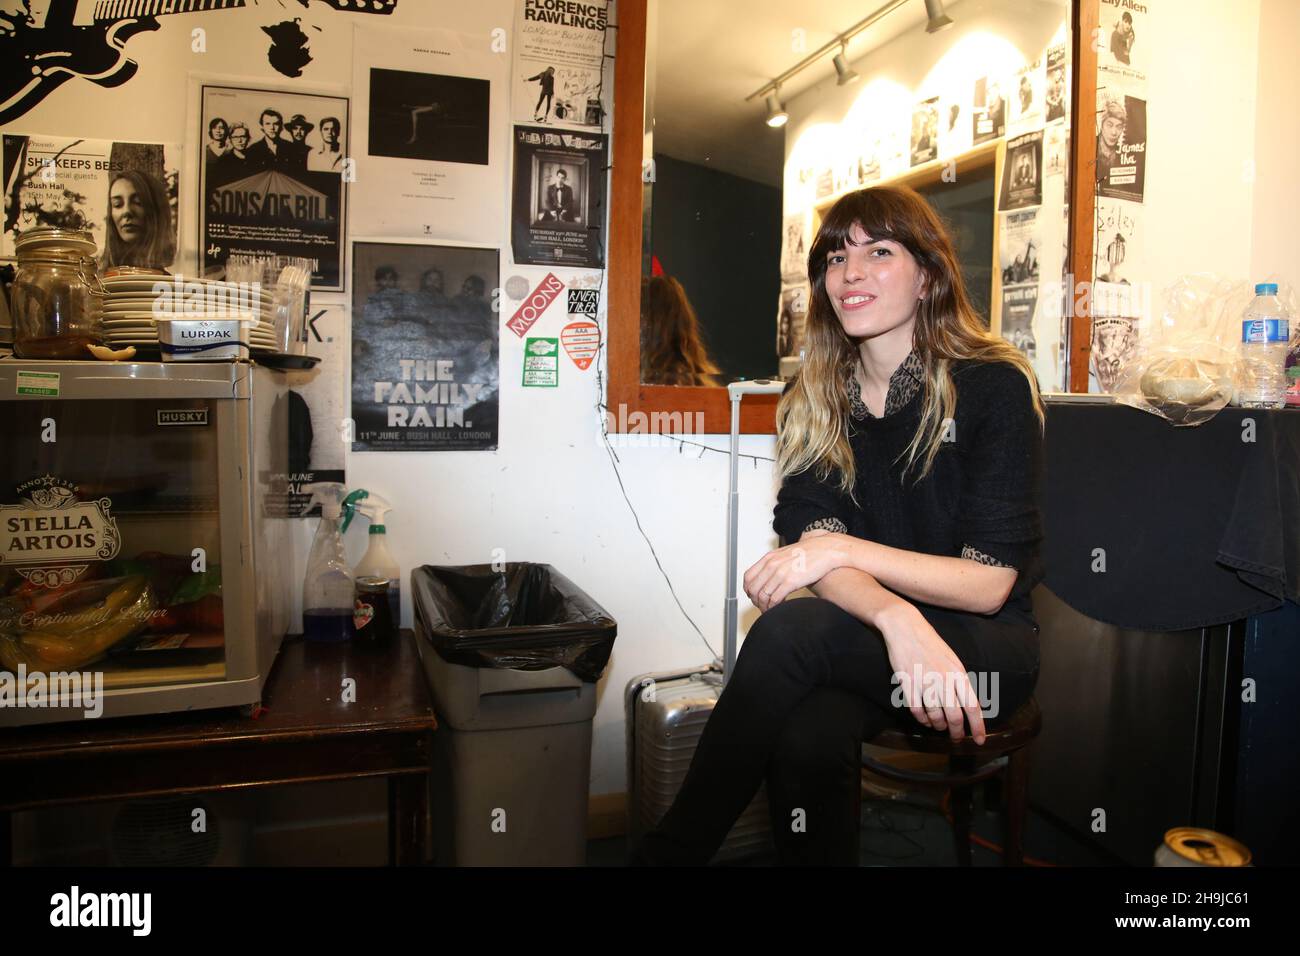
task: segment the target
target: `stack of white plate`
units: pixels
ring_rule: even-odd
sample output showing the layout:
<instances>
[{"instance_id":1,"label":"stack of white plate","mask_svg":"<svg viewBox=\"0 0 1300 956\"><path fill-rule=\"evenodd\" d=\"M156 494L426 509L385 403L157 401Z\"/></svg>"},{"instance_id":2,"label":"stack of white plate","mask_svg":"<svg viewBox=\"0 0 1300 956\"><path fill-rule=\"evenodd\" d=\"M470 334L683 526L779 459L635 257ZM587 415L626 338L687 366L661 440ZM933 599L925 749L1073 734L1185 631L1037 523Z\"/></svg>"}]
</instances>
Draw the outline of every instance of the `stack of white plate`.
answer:
<instances>
[{"instance_id":1,"label":"stack of white plate","mask_svg":"<svg viewBox=\"0 0 1300 956\"><path fill-rule=\"evenodd\" d=\"M259 293L245 290L241 299L234 284L191 278L183 279L178 289L173 276L121 275L101 279L107 293L104 307L103 325L106 343L113 347L157 345L158 339L154 316L161 314L183 314L197 318L230 318L243 305L256 319L250 330L250 345L255 349L276 350L273 295L268 289Z\"/></svg>"}]
</instances>

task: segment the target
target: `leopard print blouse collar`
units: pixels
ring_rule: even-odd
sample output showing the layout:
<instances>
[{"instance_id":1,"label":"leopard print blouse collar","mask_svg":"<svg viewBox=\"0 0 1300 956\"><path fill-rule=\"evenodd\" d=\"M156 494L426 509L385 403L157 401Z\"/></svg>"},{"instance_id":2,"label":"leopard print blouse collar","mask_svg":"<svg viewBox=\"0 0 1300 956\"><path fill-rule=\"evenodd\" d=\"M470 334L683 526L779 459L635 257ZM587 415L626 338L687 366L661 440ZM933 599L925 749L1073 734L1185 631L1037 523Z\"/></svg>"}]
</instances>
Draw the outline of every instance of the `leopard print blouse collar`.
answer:
<instances>
[{"instance_id":1,"label":"leopard print blouse collar","mask_svg":"<svg viewBox=\"0 0 1300 956\"><path fill-rule=\"evenodd\" d=\"M907 405L922 386L924 371L920 358L914 348L908 355L891 376L882 417L887 417ZM851 416L857 420L873 419L877 418L870 412L862 398L860 385L851 365L847 374L848 381L847 385Z\"/></svg>"}]
</instances>

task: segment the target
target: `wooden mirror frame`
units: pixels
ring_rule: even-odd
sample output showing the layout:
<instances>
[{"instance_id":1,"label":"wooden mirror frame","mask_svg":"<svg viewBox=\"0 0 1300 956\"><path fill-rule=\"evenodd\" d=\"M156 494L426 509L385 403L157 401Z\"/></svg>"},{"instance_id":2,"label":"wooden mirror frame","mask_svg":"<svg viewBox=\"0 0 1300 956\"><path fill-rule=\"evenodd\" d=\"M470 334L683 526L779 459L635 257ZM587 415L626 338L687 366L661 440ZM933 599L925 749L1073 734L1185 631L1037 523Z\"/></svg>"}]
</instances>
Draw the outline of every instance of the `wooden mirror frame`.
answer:
<instances>
[{"instance_id":1,"label":"wooden mirror frame","mask_svg":"<svg viewBox=\"0 0 1300 956\"><path fill-rule=\"evenodd\" d=\"M608 259L608 353L607 422L610 433L628 432L630 422L638 432L726 434L731 426L726 388L648 385L640 383L640 305L643 217L643 147L647 0L618 0ZM1093 40L1100 23L1099 0L1072 0L1071 53L1070 219L1067 278L1072 287L1068 350L1070 392L1087 392L1091 339L1090 295L1095 211L1095 160L1092 130L1095 123L1097 53ZM741 406L741 433L775 434L776 396L752 396Z\"/></svg>"}]
</instances>

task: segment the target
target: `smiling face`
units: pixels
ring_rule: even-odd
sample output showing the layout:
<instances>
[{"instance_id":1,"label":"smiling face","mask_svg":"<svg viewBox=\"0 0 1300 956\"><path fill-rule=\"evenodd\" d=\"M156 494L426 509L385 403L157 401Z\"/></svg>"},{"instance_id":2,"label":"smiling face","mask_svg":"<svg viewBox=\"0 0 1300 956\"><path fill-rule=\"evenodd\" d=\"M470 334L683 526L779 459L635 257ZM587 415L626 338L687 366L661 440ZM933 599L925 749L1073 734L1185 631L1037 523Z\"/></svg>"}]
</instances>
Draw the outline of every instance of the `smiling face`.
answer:
<instances>
[{"instance_id":1,"label":"smiling face","mask_svg":"<svg viewBox=\"0 0 1300 956\"><path fill-rule=\"evenodd\" d=\"M854 339L872 338L914 323L919 299L924 295L925 275L912 255L901 244L889 239L873 240L859 224L854 223L846 247L828 252L825 288L833 309L847 335Z\"/></svg>"},{"instance_id":2,"label":"smiling face","mask_svg":"<svg viewBox=\"0 0 1300 956\"><path fill-rule=\"evenodd\" d=\"M144 197L140 195L130 180L123 178L113 182L110 192L110 207L113 224L121 240L127 243L134 243L143 236L145 223Z\"/></svg>"}]
</instances>

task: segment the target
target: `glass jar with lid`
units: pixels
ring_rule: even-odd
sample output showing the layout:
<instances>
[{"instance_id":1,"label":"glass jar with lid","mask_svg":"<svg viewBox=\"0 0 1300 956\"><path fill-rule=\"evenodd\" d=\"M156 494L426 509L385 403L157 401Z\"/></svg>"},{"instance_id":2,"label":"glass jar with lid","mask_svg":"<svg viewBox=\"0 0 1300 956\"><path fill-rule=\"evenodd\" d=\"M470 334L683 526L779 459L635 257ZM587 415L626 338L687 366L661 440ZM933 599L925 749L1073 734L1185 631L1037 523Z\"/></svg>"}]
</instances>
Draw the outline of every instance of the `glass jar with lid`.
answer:
<instances>
[{"instance_id":1,"label":"glass jar with lid","mask_svg":"<svg viewBox=\"0 0 1300 956\"><path fill-rule=\"evenodd\" d=\"M16 240L17 271L11 290L11 306L14 336L14 352L17 357L33 359L92 359L86 346L103 344L102 319L105 290L99 279L95 263L96 246L90 232L41 225L25 231Z\"/></svg>"}]
</instances>

